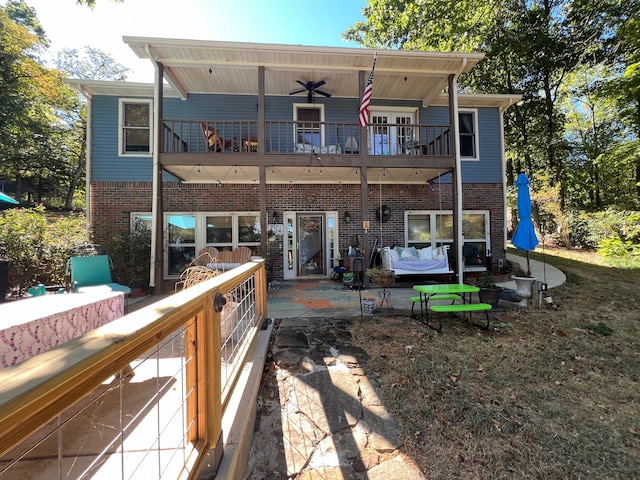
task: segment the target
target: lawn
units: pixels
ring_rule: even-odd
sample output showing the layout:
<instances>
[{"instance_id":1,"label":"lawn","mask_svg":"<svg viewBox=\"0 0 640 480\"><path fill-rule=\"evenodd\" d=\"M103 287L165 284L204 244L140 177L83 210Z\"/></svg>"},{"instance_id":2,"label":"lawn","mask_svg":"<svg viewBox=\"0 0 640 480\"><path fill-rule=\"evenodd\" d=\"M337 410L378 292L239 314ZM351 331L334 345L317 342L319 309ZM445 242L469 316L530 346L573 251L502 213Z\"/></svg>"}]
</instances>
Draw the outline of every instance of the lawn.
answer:
<instances>
[{"instance_id":1,"label":"lawn","mask_svg":"<svg viewBox=\"0 0 640 480\"><path fill-rule=\"evenodd\" d=\"M403 449L430 479L469 478L572 478L622 479L637 478L640 464L640 270L606 267L593 256L547 249L544 259L565 272L568 283L552 290L553 305L495 313L497 329L488 333L459 319L445 319L444 334L437 334L414 320L390 322L384 317L368 318L351 326L354 342L368 352L368 359L363 366L380 384L383 403L396 419L404 445Z\"/></svg>"}]
</instances>

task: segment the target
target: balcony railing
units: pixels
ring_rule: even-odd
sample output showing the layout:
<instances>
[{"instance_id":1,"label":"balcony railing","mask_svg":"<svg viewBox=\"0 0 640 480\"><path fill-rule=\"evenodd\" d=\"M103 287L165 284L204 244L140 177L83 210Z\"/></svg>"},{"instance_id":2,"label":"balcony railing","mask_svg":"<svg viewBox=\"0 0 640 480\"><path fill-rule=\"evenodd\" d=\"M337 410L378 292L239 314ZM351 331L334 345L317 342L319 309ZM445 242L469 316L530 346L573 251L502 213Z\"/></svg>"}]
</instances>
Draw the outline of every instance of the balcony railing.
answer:
<instances>
[{"instance_id":1,"label":"balcony railing","mask_svg":"<svg viewBox=\"0 0 640 480\"><path fill-rule=\"evenodd\" d=\"M312 153L337 155L361 153L371 155L415 155L431 157L438 156L450 156L452 151L449 125L400 124L372 124L367 127L367 140L365 145L359 145L360 126L355 123L321 122L266 121L264 127L265 144L263 149L259 148L258 121L226 121L186 120L164 119L162 137L162 153L217 154L233 155L257 153L261 150L268 154L305 154Z\"/></svg>"},{"instance_id":2,"label":"balcony railing","mask_svg":"<svg viewBox=\"0 0 640 480\"><path fill-rule=\"evenodd\" d=\"M255 261L178 293L14 366L0 371L0 479L31 478L65 479L102 478L196 478L201 465L211 462L210 450L221 447L222 431L221 421L239 376L243 373L254 342L266 317L266 280L264 261ZM216 307L221 307L223 297L227 302L220 313Z\"/></svg>"}]
</instances>

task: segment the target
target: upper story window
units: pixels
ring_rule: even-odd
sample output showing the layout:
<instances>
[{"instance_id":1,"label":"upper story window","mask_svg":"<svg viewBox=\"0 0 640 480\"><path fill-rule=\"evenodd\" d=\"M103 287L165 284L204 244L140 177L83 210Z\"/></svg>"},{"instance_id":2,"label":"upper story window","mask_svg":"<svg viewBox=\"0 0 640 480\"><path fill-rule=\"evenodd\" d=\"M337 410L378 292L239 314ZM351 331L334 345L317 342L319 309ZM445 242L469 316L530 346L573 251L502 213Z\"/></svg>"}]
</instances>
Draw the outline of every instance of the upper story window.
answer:
<instances>
[{"instance_id":1,"label":"upper story window","mask_svg":"<svg viewBox=\"0 0 640 480\"><path fill-rule=\"evenodd\" d=\"M295 137L297 144L306 144L315 147L319 147L324 146L324 128L321 122L324 121L324 105L294 104Z\"/></svg>"},{"instance_id":2,"label":"upper story window","mask_svg":"<svg viewBox=\"0 0 640 480\"><path fill-rule=\"evenodd\" d=\"M121 99L119 106L119 155L150 155L152 151L151 145L152 137L151 133L152 117L152 100L145 100Z\"/></svg>"},{"instance_id":3,"label":"upper story window","mask_svg":"<svg viewBox=\"0 0 640 480\"><path fill-rule=\"evenodd\" d=\"M460 153L461 158L478 160L478 141L477 110L459 110L459 121Z\"/></svg>"}]
</instances>

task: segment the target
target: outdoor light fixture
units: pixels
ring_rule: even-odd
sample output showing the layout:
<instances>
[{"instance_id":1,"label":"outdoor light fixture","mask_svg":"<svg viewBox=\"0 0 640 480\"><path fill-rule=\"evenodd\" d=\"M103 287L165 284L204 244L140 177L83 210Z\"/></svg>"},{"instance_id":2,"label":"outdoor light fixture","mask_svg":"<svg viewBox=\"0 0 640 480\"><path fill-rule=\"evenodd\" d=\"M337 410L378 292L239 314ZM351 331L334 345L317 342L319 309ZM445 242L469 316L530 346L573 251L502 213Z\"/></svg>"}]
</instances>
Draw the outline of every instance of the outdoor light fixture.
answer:
<instances>
[{"instance_id":1,"label":"outdoor light fixture","mask_svg":"<svg viewBox=\"0 0 640 480\"><path fill-rule=\"evenodd\" d=\"M273 223L277 223L278 221L278 215L276 211L273 211L272 214L272 219Z\"/></svg>"},{"instance_id":2,"label":"outdoor light fixture","mask_svg":"<svg viewBox=\"0 0 640 480\"><path fill-rule=\"evenodd\" d=\"M344 219L345 223L350 223L351 221L351 216L349 212L347 210L344 215Z\"/></svg>"}]
</instances>

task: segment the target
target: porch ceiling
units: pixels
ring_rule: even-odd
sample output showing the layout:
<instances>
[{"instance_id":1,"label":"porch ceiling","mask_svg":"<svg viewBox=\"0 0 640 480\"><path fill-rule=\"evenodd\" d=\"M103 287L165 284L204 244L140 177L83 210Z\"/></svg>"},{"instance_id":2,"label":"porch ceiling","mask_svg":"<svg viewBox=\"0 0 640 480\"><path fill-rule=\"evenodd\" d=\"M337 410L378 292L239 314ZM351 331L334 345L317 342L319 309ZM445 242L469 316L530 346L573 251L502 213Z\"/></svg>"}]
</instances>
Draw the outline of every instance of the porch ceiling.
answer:
<instances>
[{"instance_id":1,"label":"porch ceiling","mask_svg":"<svg viewBox=\"0 0 640 480\"><path fill-rule=\"evenodd\" d=\"M265 67L265 95L287 95L301 86L295 80L318 82L323 79L326 83L321 89L335 97L360 98L359 72L369 73L373 62L374 50L355 48L323 47L188 40L136 37L122 37L125 41L140 58L159 62L164 65L165 80L184 98L189 93L212 93L258 95L258 67ZM374 98L416 100L428 105L446 88L448 75L468 72L484 57L481 53L453 53L395 50L377 50L374 89Z\"/></svg>"},{"instance_id":2,"label":"porch ceiling","mask_svg":"<svg viewBox=\"0 0 640 480\"><path fill-rule=\"evenodd\" d=\"M266 167L266 184L361 184L361 170L357 167L326 167L315 165L301 167L286 167L280 166ZM164 170L180 179L183 183L242 184L249 184L260 185L259 167L251 166L236 166L172 165L163 167ZM370 184L425 184L448 172L446 169L402 168L376 168L368 167L366 181Z\"/></svg>"}]
</instances>

